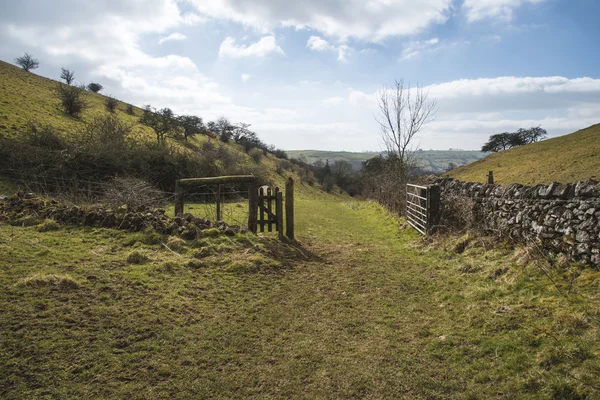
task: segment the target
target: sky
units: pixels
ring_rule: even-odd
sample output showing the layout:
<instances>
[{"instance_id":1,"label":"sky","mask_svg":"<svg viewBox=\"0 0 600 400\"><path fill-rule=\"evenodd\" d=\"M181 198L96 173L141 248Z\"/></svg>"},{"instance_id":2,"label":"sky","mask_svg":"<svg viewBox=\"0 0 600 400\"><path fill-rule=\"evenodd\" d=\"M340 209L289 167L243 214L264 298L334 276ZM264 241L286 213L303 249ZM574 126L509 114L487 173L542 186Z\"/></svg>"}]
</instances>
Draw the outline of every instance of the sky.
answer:
<instances>
[{"instance_id":1,"label":"sky","mask_svg":"<svg viewBox=\"0 0 600 400\"><path fill-rule=\"evenodd\" d=\"M435 119L423 128L416 143L422 149L479 149L491 134L536 126L546 129L550 137L569 133L600 122L600 1L594 0L127 0L0 0L0 59L10 62L27 51L41 62L35 73L58 80L62 66L74 70L77 83L101 82L105 93L138 106L170 107L178 114L195 114L207 121L223 116L234 122L247 122L263 141L287 150L310 149L358 151L378 151L384 149L378 125L377 93L397 80L422 88L438 105Z\"/></svg>"}]
</instances>

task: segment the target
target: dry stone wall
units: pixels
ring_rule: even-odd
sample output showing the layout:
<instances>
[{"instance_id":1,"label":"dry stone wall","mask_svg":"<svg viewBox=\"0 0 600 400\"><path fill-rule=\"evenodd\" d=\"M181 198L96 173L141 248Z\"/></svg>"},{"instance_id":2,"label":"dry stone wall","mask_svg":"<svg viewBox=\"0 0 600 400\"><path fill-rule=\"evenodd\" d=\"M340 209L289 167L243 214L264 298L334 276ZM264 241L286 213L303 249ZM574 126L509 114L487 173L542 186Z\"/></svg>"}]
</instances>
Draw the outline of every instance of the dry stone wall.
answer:
<instances>
[{"instance_id":1,"label":"dry stone wall","mask_svg":"<svg viewBox=\"0 0 600 400\"><path fill-rule=\"evenodd\" d=\"M549 185L527 186L514 184L504 187L499 185L463 182L448 178L436 181L441 189L442 211L441 225L444 225L444 220L452 217L452 202L458 198L471 198L476 223L478 227L521 242L535 242L547 251L555 255L564 254L571 260L600 265L600 184L592 180L566 184L553 183Z\"/></svg>"}]
</instances>

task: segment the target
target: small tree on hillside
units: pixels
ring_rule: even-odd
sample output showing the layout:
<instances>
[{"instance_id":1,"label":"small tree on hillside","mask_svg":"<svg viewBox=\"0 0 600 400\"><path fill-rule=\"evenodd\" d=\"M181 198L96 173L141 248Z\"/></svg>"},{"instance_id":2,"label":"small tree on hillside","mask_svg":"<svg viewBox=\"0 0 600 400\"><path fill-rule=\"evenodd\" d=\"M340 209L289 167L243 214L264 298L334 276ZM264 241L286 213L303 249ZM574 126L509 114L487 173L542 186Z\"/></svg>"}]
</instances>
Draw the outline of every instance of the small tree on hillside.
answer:
<instances>
[{"instance_id":1,"label":"small tree on hillside","mask_svg":"<svg viewBox=\"0 0 600 400\"><path fill-rule=\"evenodd\" d=\"M19 57L14 60L17 65L21 66L24 70L28 72L33 69L35 69L39 67L39 62L37 59L33 58L33 56L26 52L23 56Z\"/></svg>"},{"instance_id":2,"label":"small tree on hillside","mask_svg":"<svg viewBox=\"0 0 600 400\"><path fill-rule=\"evenodd\" d=\"M74 72L68 69L62 68L61 69L61 79L66 80L64 81L68 84L66 85L71 85L74 80Z\"/></svg>"},{"instance_id":3,"label":"small tree on hillside","mask_svg":"<svg viewBox=\"0 0 600 400\"><path fill-rule=\"evenodd\" d=\"M95 93L97 93L103 89L103 87L101 84L92 82L93 83L91 83L87 85L87 89Z\"/></svg>"},{"instance_id":4,"label":"small tree on hillside","mask_svg":"<svg viewBox=\"0 0 600 400\"><path fill-rule=\"evenodd\" d=\"M85 100L85 91L77 86L72 86L60 83L59 83L56 89L56 93L61 102L62 107L65 113L71 116L76 117L87 107L87 103Z\"/></svg>"},{"instance_id":5,"label":"small tree on hillside","mask_svg":"<svg viewBox=\"0 0 600 400\"><path fill-rule=\"evenodd\" d=\"M190 137L200 133L204 131L205 129L203 121L201 117L190 115L182 115L176 118L183 131L184 139L186 140Z\"/></svg>"},{"instance_id":6,"label":"small tree on hillside","mask_svg":"<svg viewBox=\"0 0 600 400\"><path fill-rule=\"evenodd\" d=\"M167 136L175 135L180 126L173 111L169 108L165 108L158 110L155 109L148 104L144 109L143 115L140 119L140 123L148 126L153 129L156 135L157 141L160 144L165 144Z\"/></svg>"}]
</instances>

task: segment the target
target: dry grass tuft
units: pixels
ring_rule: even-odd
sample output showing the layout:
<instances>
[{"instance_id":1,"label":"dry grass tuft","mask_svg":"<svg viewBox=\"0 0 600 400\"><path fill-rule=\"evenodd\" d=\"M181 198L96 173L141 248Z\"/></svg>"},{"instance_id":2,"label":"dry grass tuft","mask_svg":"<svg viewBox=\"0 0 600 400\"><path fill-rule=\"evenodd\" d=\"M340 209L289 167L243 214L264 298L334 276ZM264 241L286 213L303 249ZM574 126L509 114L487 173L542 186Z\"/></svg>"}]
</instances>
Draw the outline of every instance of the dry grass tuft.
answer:
<instances>
[{"instance_id":1,"label":"dry grass tuft","mask_svg":"<svg viewBox=\"0 0 600 400\"><path fill-rule=\"evenodd\" d=\"M76 289L80 286L78 282L68 274L62 275L53 274L49 274L45 275L40 273L38 273L22 279L18 282L17 286L28 287L45 287L50 286L57 287L63 289Z\"/></svg>"}]
</instances>

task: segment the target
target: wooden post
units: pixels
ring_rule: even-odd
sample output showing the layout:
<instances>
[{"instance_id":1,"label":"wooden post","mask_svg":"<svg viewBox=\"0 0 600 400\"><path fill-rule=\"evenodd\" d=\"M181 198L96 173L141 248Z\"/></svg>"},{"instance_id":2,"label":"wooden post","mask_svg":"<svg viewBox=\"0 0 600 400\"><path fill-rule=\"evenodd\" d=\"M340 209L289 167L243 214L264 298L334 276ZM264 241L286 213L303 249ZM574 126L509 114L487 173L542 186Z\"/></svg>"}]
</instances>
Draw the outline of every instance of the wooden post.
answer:
<instances>
[{"instance_id":1,"label":"wooden post","mask_svg":"<svg viewBox=\"0 0 600 400\"><path fill-rule=\"evenodd\" d=\"M222 219L221 206L221 184L218 184L217 186L216 199L216 219L217 221L221 221Z\"/></svg>"},{"instance_id":2,"label":"wooden post","mask_svg":"<svg viewBox=\"0 0 600 400\"><path fill-rule=\"evenodd\" d=\"M248 230L256 235L257 232L257 225L258 203L258 183L256 179L249 185L248 200L249 198Z\"/></svg>"},{"instance_id":3,"label":"wooden post","mask_svg":"<svg viewBox=\"0 0 600 400\"><path fill-rule=\"evenodd\" d=\"M265 202L264 200L265 192L263 187L260 187L259 192L258 204L259 203L263 205L264 206L260 208L260 231L264 233L265 225L265 215L264 208Z\"/></svg>"},{"instance_id":4,"label":"wooden post","mask_svg":"<svg viewBox=\"0 0 600 400\"><path fill-rule=\"evenodd\" d=\"M286 219L286 236L291 240L295 240L294 229L294 180L290 177L286 183L285 201Z\"/></svg>"},{"instance_id":5,"label":"wooden post","mask_svg":"<svg viewBox=\"0 0 600 400\"><path fill-rule=\"evenodd\" d=\"M268 213L268 232L272 232L272 227L273 229L272 222L273 222L271 216L273 212L272 203L272 197L276 197L276 193L274 193L270 186L267 190L267 208L269 212Z\"/></svg>"},{"instance_id":6,"label":"wooden post","mask_svg":"<svg viewBox=\"0 0 600 400\"><path fill-rule=\"evenodd\" d=\"M280 240L283 240L284 235L283 228L284 230L283 223L283 193L277 190L276 193L276 204L277 224L278 236Z\"/></svg>"},{"instance_id":7,"label":"wooden post","mask_svg":"<svg viewBox=\"0 0 600 400\"><path fill-rule=\"evenodd\" d=\"M175 195L175 216L179 216L183 214L184 210L184 203L185 195L183 190L180 186L178 181L176 184Z\"/></svg>"},{"instance_id":8,"label":"wooden post","mask_svg":"<svg viewBox=\"0 0 600 400\"><path fill-rule=\"evenodd\" d=\"M488 178L488 184L494 184L494 180L493 171L489 171Z\"/></svg>"},{"instance_id":9,"label":"wooden post","mask_svg":"<svg viewBox=\"0 0 600 400\"><path fill-rule=\"evenodd\" d=\"M427 192L427 232L428 234L432 233L436 230L440 223L441 193L440 186L436 185L429 185Z\"/></svg>"}]
</instances>

